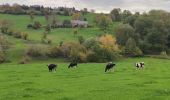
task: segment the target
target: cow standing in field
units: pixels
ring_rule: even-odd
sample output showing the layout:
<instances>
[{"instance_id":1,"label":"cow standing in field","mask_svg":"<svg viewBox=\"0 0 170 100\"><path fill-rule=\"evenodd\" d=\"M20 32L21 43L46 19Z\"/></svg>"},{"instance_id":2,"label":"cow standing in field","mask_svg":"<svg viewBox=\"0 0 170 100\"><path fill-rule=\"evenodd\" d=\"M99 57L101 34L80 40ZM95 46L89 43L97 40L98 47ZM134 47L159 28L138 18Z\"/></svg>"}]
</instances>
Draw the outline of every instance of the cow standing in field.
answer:
<instances>
[{"instance_id":1,"label":"cow standing in field","mask_svg":"<svg viewBox=\"0 0 170 100\"><path fill-rule=\"evenodd\" d=\"M139 68L139 70L144 68L144 64L145 66L144 62L137 62L135 65L138 70Z\"/></svg>"},{"instance_id":2,"label":"cow standing in field","mask_svg":"<svg viewBox=\"0 0 170 100\"><path fill-rule=\"evenodd\" d=\"M105 72L106 72L110 70L111 69L113 69L116 64L115 64L111 62L110 62L106 65Z\"/></svg>"},{"instance_id":3,"label":"cow standing in field","mask_svg":"<svg viewBox=\"0 0 170 100\"><path fill-rule=\"evenodd\" d=\"M48 66L47 64L49 71L49 72L56 71L57 65L55 64L49 64Z\"/></svg>"},{"instance_id":4,"label":"cow standing in field","mask_svg":"<svg viewBox=\"0 0 170 100\"><path fill-rule=\"evenodd\" d=\"M74 68L76 66L77 68L77 63L73 62L69 64L68 68Z\"/></svg>"}]
</instances>

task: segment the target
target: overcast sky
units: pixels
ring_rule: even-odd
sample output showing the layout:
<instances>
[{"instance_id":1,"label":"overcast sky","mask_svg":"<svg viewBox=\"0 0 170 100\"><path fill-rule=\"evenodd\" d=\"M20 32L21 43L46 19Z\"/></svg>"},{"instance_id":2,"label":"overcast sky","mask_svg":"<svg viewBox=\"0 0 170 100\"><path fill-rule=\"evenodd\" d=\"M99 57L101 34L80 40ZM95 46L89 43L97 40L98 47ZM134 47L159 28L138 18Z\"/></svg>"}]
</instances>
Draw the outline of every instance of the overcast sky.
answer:
<instances>
[{"instance_id":1,"label":"overcast sky","mask_svg":"<svg viewBox=\"0 0 170 100\"><path fill-rule=\"evenodd\" d=\"M7 3L11 4L16 3L30 5L41 5L55 7L62 6L73 7L73 6L79 9L86 8L91 9L95 9L97 13L98 12L109 12L114 8L118 8L130 10L133 12L139 11L140 12L146 12L152 9L161 9L166 10L170 12L170 0L0 0L0 4L4 4Z\"/></svg>"}]
</instances>

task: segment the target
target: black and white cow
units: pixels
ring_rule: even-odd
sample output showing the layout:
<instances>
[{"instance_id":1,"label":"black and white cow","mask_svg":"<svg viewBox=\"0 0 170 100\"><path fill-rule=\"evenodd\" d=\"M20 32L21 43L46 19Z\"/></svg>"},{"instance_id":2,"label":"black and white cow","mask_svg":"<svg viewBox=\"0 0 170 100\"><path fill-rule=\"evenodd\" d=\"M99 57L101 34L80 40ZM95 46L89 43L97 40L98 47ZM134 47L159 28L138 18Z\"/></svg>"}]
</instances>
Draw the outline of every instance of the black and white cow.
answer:
<instances>
[{"instance_id":1,"label":"black and white cow","mask_svg":"<svg viewBox=\"0 0 170 100\"><path fill-rule=\"evenodd\" d=\"M145 64L143 63L145 62L137 62L135 65L136 68L139 69L143 69Z\"/></svg>"},{"instance_id":2,"label":"black and white cow","mask_svg":"<svg viewBox=\"0 0 170 100\"><path fill-rule=\"evenodd\" d=\"M74 68L76 66L77 68L77 63L75 62L73 62L69 64L68 68Z\"/></svg>"},{"instance_id":3,"label":"black and white cow","mask_svg":"<svg viewBox=\"0 0 170 100\"><path fill-rule=\"evenodd\" d=\"M113 67L117 65L111 62L110 62L106 65L105 70L105 72L110 71L108 70L115 68Z\"/></svg>"},{"instance_id":4,"label":"black and white cow","mask_svg":"<svg viewBox=\"0 0 170 100\"><path fill-rule=\"evenodd\" d=\"M48 66L47 64L49 71L49 72L56 71L57 65L55 64L49 64Z\"/></svg>"}]
</instances>

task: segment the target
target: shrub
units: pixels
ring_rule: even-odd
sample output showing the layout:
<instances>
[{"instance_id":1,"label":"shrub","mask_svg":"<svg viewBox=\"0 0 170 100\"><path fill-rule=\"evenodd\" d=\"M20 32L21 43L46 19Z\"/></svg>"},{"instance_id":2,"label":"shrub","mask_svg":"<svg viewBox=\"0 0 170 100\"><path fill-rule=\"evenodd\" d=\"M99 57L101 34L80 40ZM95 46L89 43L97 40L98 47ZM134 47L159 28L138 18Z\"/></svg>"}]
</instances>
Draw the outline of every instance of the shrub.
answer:
<instances>
[{"instance_id":1,"label":"shrub","mask_svg":"<svg viewBox=\"0 0 170 100\"><path fill-rule=\"evenodd\" d=\"M16 38L22 38L22 33L18 31L15 31L15 33L14 31L12 35Z\"/></svg>"},{"instance_id":2,"label":"shrub","mask_svg":"<svg viewBox=\"0 0 170 100\"><path fill-rule=\"evenodd\" d=\"M124 53L126 56L132 56L130 57L138 56L142 56L143 54L141 50L140 51L139 47L137 47L134 39L133 38L129 38L125 46Z\"/></svg>"},{"instance_id":3,"label":"shrub","mask_svg":"<svg viewBox=\"0 0 170 100\"><path fill-rule=\"evenodd\" d=\"M72 27L71 22L70 20L64 20L63 22L63 26L66 28L71 28Z\"/></svg>"},{"instance_id":4,"label":"shrub","mask_svg":"<svg viewBox=\"0 0 170 100\"><path fill-rule=\"evenodd\" d=\"M12 22L8 20L0 20L0 29L2 33L7 33L7 32L12 25Z\"/></svg>"},{"instance_id":5,"label":"shrub","mask_svg":"<svg viewBox=\"0 0 170 100\"><path fill-rule=\"evenodd\" d=\"M21 64L26 64L31 61L31 58L28 56L23 56L20 62L18 63Z\"/></svg>"},{"instance_id":6,"label":"shrub","mask_svg":"<svg viewBox=\"0 0 170 100\"><path fill-rule=\"evenodd\" d=\"M32 24L28 24L27 27L28 28L33 28L33 25Z\"/></svg>"},{"instance_id":7,"label":"shrub","mask_svg":"<svg viewBox=\"0 0 170 100\"><path fill-rule=\"evenodd\" d=\"M12 35L14 32L15 31L11 29L10 28L6 34L8 35Z\"/></svg>"},{"instance_id":8,"label":"shrub","mask_svg":"<svg viewBox=\"0 0 170 100\"><path fill-rule=\"evenodd\" d=\"M41 28L41 23L39 21L35 21L33 25L34 30L35 29L37 29Z\"/></svg>"},{"instance_id":9,"label":"shrub","mask_svg":"<svg viewBox=\"0 0 170 100\"><path fill-rule=\"evenodd\" d=\"M95 47L99 47L99 42L94 38L90 38L86 40L85 41L83 44L87 49L91 49L92 51Z\"/></svg>"},{"instance_id":10,"label":"shrub","mask_svg":"<svg viewBox=\"0 0 170 100\"><path fill-rule=\"evenodd\" d=\"M83 44L85 41L84 37L82 36L78 36L78 40L80 44Z\"/></svg>"},{"instance_id":11,"label":"shrub","mask_svg":"<svg viewBox=\"0 0 170 100\"><path fill-rule=\"evenodd\" d=\"M45 57L47 53L47 50L45 46L41 45L32 45L29 47L28 48L26 51L26 55L30 56L31 57Z\"/></svg>"},{"instance_id":12,"label":"shrub","mask_svg":"<svg viewBox=\"0 0 170 100\"><path fill-rule=\"evenodd\" d=\"M116 60L120 57L118 53L116 52L114 52L108 49L104 48L97 48L93 50L94 51L89 52L87 57L87 61L92 62L106 62Z\"/></svg>"},{"instance_id":13,"label":"shrub","mask_svg":"<svg viewBox=\"0 0 170 100\"><path fill-rule=\"evenodd\" d=\"M75 30L74 28L73 33L75 37L78 33L78 30L76 29Z\"/></svg>"},{"instance_id":14,"label":"shrub","mask_svg":"<svg viewBox=\"0 0 170 100\"><path fill-rule=\"evenodd\" d=\"M2 49L1 47L0 50L0 63L3 63L5 60L5 54Z\"/></svg>"},{"instance_id":15,"label":"shrub","mask_svg":"<svg viewBox=\"0 0 170 100\"><path fill-rule=\"evenodd\" d=\"M50 44L52 43L52 40L51 39L47 39L47 43Z\"/></svg>"},{"instance_id":16,"label":"shrub","mask_svg":"<svg viewBox=\"0 0 170 100\"><path fill-rule=\"evenodd\" d=\"M58 47L52 47L48 50L48 54L46 54L50 57L57 58L57 57L61 57L62 56L62 52L60 48Z\"/></svg>"},{"instance_id":17,"label":"shrub","mask_svg":"<svg viewBox=\"0 0 170 100\"><path fill-rule=\"evenodd\" d=\"M28 38L28 34L24 32L23 33L19 33L21 34L21 38L25 40L29 39Z\"/></svg>"}]
</instances>

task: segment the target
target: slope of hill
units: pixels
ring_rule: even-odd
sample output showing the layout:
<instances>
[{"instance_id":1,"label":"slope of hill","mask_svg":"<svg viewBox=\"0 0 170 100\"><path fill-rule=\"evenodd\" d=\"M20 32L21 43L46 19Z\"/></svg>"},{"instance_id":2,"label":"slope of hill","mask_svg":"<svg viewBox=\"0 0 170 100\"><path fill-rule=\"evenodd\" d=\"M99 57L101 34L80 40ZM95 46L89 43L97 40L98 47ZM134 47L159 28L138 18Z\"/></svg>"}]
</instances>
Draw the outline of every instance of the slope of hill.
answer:
<instances>
[{"instance_id":1,"label":"slope of hill","mask_svg":"<svg viewBox=\"0 0 170 100\"><path fill-rule=\"evenodd\" d=\"M28 29L27 26L30 22L31 23L29 15L16 15L4 14L0 14L0 20L4 20L4 19L8 20L12 22L12 30L17 31L25 32L28 33L28 40L30 41L26 41L11 37L12 36L6 36L13 45L9 50L8 58L17 59L21 59L23 53L25 49L29 45L33 43L34 44L41 44L41 39L42 35L45 30L46 29L42 28L37 30L32 29ZM78 33L76 37L73 33L74 29L72 28L61 28L53 29L49 35L48 33L48 38L52 40L52 45L59 45L60 42L71 41L76 41L78 40L78 36L82 36L85 38L95 37L99 35L104 34L104 32L99 29L99 28L95 26L92 28L81 28L77 29L78 31ZM42 25L46 25L47 22L46 21L44 17L45 16L35 16L35 21L39 21ZM90 13L86 15L85 16L90 24L94 24L93 20L95 16L95 14ZM58 15L57 18L61 21L65 20L66 19L71 19L71 16L64 16ZM112 26L113 31L110 32L113 33L114 33L114 29L118 23L114 22Z\"/></svg>"}]
</instances>

